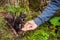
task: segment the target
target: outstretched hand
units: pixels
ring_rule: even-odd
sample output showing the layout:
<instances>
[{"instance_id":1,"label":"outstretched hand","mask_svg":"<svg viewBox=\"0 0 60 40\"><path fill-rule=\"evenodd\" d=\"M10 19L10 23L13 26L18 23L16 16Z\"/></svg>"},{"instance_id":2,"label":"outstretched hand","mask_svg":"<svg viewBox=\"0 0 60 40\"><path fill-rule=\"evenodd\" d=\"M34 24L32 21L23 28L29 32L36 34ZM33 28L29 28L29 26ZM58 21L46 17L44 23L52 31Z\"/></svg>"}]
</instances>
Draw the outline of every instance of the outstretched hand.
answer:
<instances>
[{"instance_id":1,"label":"outstretched hand","mask_svg":"<svg viewBox=\"0 0 60 40\"><path fill-rule=\"evenodd\" d=\"M33 30L37 28L37 24L34 24L36 23L32 20L27 22L26 23L22 29L22 31L26 31Z\"/></svg>"}]
</instances>

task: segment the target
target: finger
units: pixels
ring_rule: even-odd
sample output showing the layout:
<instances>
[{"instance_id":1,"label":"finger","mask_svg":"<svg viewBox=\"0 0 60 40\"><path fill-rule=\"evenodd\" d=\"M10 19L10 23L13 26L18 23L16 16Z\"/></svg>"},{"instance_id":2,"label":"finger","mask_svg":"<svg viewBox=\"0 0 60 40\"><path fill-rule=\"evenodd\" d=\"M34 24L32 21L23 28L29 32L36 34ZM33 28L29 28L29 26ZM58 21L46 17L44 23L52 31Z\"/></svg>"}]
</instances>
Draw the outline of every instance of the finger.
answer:
<instances>
[{"instance_id":1,"label":"finger","mask_svg":"<svg viewBox=\"0 0 60 40\"><path fill-rule=\"evenodd\" d=\"M29 24L25 24L23 28L20 30L25 31L27 31L28 27L29 29Z\"/></svg>"},{"instance_id":2,"label":"finger","mask_svg":"<svg viewBox=\"0 0 60 40\"><path fill-rule=\"evenodd\" d=\"M25 27L29 25L28 22L23 26Z\"/></svg>"},{"instance_id":3,"label":"finger","mask_svg":"<svg viewBox=\"0 0 60 40\"><path fill-rule=\"evenodd\" d=\"M34 30L34 28L30 25L25 29L28 30Z\"/></svg>"},{"instance_id":4,"label":"finger","mask_svg":"<svg viewBox=\"0 0 60 40\"><path fill-rule=\"evenodd\" d=\"M23 29L27 27L26 26L29 24L27 23L26 23L23 28Z\"/></svg>"},{"instance_id":5,"label":"finger","mask_svg":"<svg viewBox=\"0 0 60 40\"><path fill-rule=\"evenodd\" d=\"M27 30L30 31L28 30L33 30L33 28L27 28L29 29L25 29Z\"/></svg>"},{"instance_id":6,"label":"finger","mask_svg":"<svg viewBox=\"0 0 60 40\"><path fill-rule=\"evenodd\" d=\"M31 23L29 20L28 22L25 22L27 23L23 26L27 26L28 24L32 24Z\"/></svg>"},{"instance_id":7,"label":"finger","mask_svg":"<svg viewBox=\"0 0 60 40\"><path fill-rule=\"evenodd\" d=\"M26 27L22 28L23 31L26 31L30 30L30 26L32 26L28 24Z\"/></svg>"},{"instance_id":8,"label":"finger","mask_svg":"<svg viewBox=\"0 0 60 40\"><path fill-rule=\"evenodd\" d=\"M27 22L24 26L24 28L28 29L31 25L28 23Z\"/></svg>"}]
</instances>

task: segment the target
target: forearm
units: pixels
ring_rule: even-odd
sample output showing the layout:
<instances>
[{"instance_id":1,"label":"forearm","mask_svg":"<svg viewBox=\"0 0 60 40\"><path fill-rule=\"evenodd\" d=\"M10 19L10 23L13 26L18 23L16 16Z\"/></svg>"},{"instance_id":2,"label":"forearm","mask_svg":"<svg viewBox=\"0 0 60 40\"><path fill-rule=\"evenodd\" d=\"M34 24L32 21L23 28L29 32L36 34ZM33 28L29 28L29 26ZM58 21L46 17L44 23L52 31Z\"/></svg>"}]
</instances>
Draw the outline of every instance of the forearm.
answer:
<instances>
[{"instance_id":1,"label":"forearm","mask_svg":"<svg viewBox=\"0 0 60 40\"><path fill-rule=\"evenodd\" d=\"M60 4L59 4L56 2L52 2L54 1L50 2L48 6L46 8L42 13L41 15L40 15L34 20L35 22L38 26L45 22L49 20L49 18L53 16L58 9L59 11L60 5Z\"/></svg>"}]
</instances>

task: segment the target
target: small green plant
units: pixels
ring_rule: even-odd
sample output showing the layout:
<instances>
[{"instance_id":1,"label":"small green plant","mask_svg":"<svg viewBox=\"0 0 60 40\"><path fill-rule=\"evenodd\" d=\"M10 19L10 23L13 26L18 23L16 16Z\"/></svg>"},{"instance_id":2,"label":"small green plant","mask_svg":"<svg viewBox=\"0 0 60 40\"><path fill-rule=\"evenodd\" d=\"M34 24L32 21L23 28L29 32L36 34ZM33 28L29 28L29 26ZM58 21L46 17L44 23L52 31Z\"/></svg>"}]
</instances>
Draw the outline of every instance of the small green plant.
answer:
<instances>
[{"instance_id":1,"label":"small green plant","mask_svg":"<svg viewBox=\"0 0 60 40\"><path fill-rule=\"evenodd\" d=\"M8 4L7 6L6 4L6 6L8 10L8 12L12 13L19 12L25 12L26 9L19 6L18 5L14 7L14 6Z\"/></svg>"},{"instance_id":2,"label":"small green plant","mask_svg":"<svg viewBox=\"0 0 60 40\"><path fill-rule=\"evenodd\" d=\"M12 5L8 5L7 3L6 7L8 12L13 13L17 12L16 11L16 10Z\"/></svg>"},{"instance_id":3,"label":"small green plant","mask_svg":"<svg viewBox=\"0 0 60 40\"><path fill-rule=\"evenodd\" d=\"M51 19L50 18L50 23L56 28L55 31L56 32L50 32L51 37L55 40L59 40L57 38L59 34L60 37L60 32L59 28L60 24L60 16L56 17L55 17ZM52 27L52 29L53 29L53 28ZM57 34L56 35L56 33L57 33Z\"/></svg>"},{"instance_id":4,"label":"small green plant","mask_svg":"<svg viewBox=\"0 0 60 40\"><path fill-rule=\"evenodd\" d=\"M60 26L60 17L55 17L51 19L50 20L51 24L55 26Z\"/></svg>"},{"instance_id":5,"label":"small green plant","mask_svg":"<svg viewBox=\"0 0 60 40\"><path fill-rule=\"evenodd\" d=\"M6 4L7 12L12 13L10 14L16 15L17 18L20 14L20 12L21 12L25 13L26 11L26 9L21 7L17 5L15 7L11 5L7 4L7 6Z\"/></svg>"}]
</instances>

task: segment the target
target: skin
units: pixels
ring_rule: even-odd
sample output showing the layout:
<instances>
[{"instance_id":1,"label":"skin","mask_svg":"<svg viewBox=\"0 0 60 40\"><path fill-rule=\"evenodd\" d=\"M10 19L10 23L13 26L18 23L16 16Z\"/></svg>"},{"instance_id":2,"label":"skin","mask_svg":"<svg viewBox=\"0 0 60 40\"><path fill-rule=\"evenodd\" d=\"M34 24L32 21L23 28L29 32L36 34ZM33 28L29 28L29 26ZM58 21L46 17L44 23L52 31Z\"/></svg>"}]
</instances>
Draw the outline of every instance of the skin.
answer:
<instances>
[{"instance_id":1,"label":"skin","mask_svg":"<svg viewBox=\"0 0 60 40\"><path fill-rule=\"evenodd\" d=\"M36 23L32 20L31 20L27 22L26 23L22 29L22 31L26 31L35 30L37 28L37 24L34 24Z\"/></svg>"}]
</instances>

